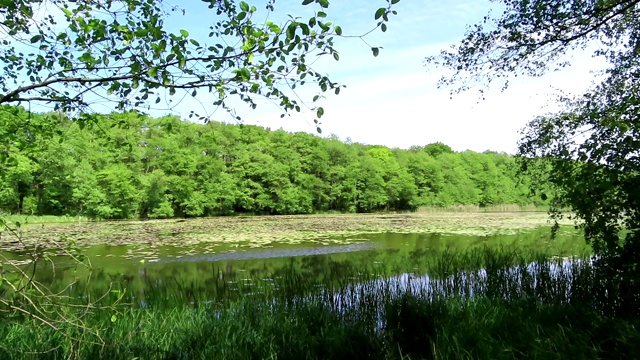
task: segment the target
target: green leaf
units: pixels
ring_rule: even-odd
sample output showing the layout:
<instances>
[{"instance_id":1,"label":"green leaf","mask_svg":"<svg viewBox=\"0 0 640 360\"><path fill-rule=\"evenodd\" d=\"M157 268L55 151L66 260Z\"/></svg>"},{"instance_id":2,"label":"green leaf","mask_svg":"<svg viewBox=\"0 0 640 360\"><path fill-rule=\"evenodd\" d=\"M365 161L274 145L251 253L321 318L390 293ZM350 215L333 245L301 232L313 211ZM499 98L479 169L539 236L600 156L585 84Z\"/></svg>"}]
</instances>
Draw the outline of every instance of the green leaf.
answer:
<instances>
[{"instance_id":1,"label":"green leaf","mask_svg":"<svg viewBox=\"0 0 640 360\"><path fill-rule=\"evenodd\" d=\"M387 30L387 26L384 22L382 25L381 23L381 28L382 32L386 32Z\"/></svg>"},{"instance_id":2,"label":"green leaf","mask_svg":"<svg viewBox=\"0 0 640 360\"><path fill-rule=\"evenodd\" d=\"M304 35L309 35L310 33L310 29L308 25L303 23L299 23L299 25L302 30Z\"/></svg>"},{"instance_id":3,"label":"green leaf","mask_svg":"<svg viewBox=\"0 0 640 360\"><path fill-rule=\"evenodd\" d=\"M337 62L339 59L339 54L336 52L333 53L333 57Z\"/></svg>"},{"instance_id":4,"label":"green leaf","mask_svg":"<svg viewBox=\"0 0 640 360\"><path fill-rule=\"evenodd\" d=\"M340 26L335 26L335 28L334 28L337 35L340 35L338 36L342 35L342 30Z\"/></svg>"},{"instance_id":5,"label":"green leaf","mask_svg":"<svg viewBox=\"0 0 640 360\"><path fill-rule=\"evenodd\" d=\"M248 81L251 79L251 75L250 71L246 68L242 68L240 71L240 73L242 80L247 81Z\"/></svg>"},{"instance_id":6,"label":"green leaf","mask_svg":"<svg viewBox=\"0 0 640 360\"><path fill-rule=\"evenodd\" d=\"M247 3L243 1L241 2L240 3L240 7L242 11L247 12L250 10L248 3Z\"/></svg>"},{"instance_id":7,"label":"green leaf","mask_svg":"<svg viewBox=\"0 0 640 360\"><path fill-rule=\"evenodd\" d=\"M43 38L39 35L34 35L36 36L33 36L30 40L31 43L35 43L41 40Z\"/></svg>"},{"instance_id":8,"label":"green leaf","mask_svg":"<svg viewBox=\"0 0 640 360\"><path fill-rule=\"evenodd\" d=\"M324 12L320 11L321 12L318 12L316 16L322 18L328 17L326 16L328 15Z\"/></svg>"},{"instance_id":9,"label":"green leaf","mask_svg":"<svg viewBox=\"0 0 640 360\"><path fill-rule=\"evenodd\" d=\"M111 316L111 322L115 323L117 321L117 317L115 314Z\"/></svg>"},{"instance_id":10,"label":"green leaf","mask_svg":"<svg viewBox=\"0 0 640 360\"><path fill-rule=\"evenodd\" d=\"M318 118L321 118L322 117L324 113L324 109L321 107L320 106L317 110L317 114L316 114Z\"/></svg>"},{"instance_id":11,"label":"green leaf","mask_svg":"<svg viewBox=\"0 0 640 360\"><path fill-rule=\"evenodd\" d=\"M400 0L391 0L391 4L393 5L398 3Z\"/></svg>"},{"instance_id":12,"label":"green leaf","mask_svg":"<svg viewBox=\"0 0 640 360\"><path fill-rule=\"evenodd\" d=\"M327 0L318 0L317 2L322 6L320 7L327 8L329 7L329 1Z\"/></svg>"},{"instance_id":13,"label":"green leaf","mask_svg":"<svg viewBox=\"0 0 640 360\"><path fill-rule=\"evenodd\" d=\"M290 24L288 28L287 29L287 38L289 39L293 39L295 36L295 32L297 23L293 22L295 23Z\"/></svg>"},{"instance_id":14,"label":"green leaf","mask_svg":"<svg viewBox=\"0 0 640 360\"><path fill-rule=\"evenodd\" d=\"M379 48L377 47L372 47L371 49L375 58L376 57L379 55Z\"/></svg>"},{"instance_id":15,"label":"green leaf","mask_svg":"<svg viewBox=\"0 0 640 360\"><path fill-rule=\"evenodd\" d=\"M302 5L307 5L315 1L313 0L304 0L302 3Z\"/></svg>"},{"instance_id":16,"label":"green leaf","mask_svg":"<svg viewBox=\"0 0 640 360\"><path fill-rule=\"evenodd\" d=\"M181 29L180 32L182 36L186 38L187 37L189 36L189 32L187 30Z\"/></svg>"},{"instance_id":17,"label":"green leaf","mask_svg":"<svg viewBox=\"0 0 640 360\"><path fill-rule=\"evenodd\" d=\"M377 20L383 16L386 13L386 9L384 8L379 8L375 13L375 20Z\"/></svg>"},{"instance_id":18,"label":"green leaf","mask_svg":"<svg viewBox=\"0 0 640 360\"><path fill-rule=\"evenodd\" d=\"M151 67L147 72L147 74L149 77L153 77L153 78L157 77L157 70L159 70L155 67Z\"/></svg>"},{"instance_id":19,"label":"green leaf","mask_svg":"<svg viewBox=\"0 0 640 360\"><path fill-rule=\"evenodd\" d=\"M242 20L246 17L247 13L243 11L244 12L240 12L238 15L237 14L235 18L237 21L241 21Z\"/></svg>"}]
</instances>

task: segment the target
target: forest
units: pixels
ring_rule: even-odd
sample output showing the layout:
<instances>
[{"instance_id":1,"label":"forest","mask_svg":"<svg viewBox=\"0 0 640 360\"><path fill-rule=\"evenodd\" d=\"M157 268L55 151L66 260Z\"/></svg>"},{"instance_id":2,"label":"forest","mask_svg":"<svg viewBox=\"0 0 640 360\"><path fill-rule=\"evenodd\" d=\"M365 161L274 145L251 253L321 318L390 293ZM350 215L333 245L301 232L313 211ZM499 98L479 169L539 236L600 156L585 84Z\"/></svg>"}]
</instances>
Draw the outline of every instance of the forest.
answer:
<instances>
[{"instance_id":1,"label":"forest","mask_svg":"<svg viewBox=\"0 0 640 360\"><path fill-rule=\"evenodd\" d=\"M123 112L72 119L57 113L32 113L21 107L5 106L0 111L0 128L6 141L0 145L0 152L5 161L0 162L0 212L40 215L68 215L107 219L193 217L239 214L305 214L327 212L411 211L423 206L478 205L482 207L500 204L543 205L544 201L530 195L531 177L519 173L515 158L508 154L488 151L481 153L471 151L455 152L447 145L438 143L401 149L352 143L331 135L325 138L305 133L291 133L257 126L210 121L204 125L182 120L176 116L153 118L137 112Z\"/></svg>"},{"instance_id":2,"label":"forest","mask_svg":"<svg viewBox=\"0 0 640 360\"><path fill-rule=\"evenodd\" d=\"M174 3L161 0L53 1L14 0L0 3L0 64L0 349L0 359L480 359L640 359L640 11L640 0L572 1L495 0L487 9L474 2L443 2L426 7L399 0L377 2L265 1L214 0ZM444 143L404 144L398 148L361 144L333 135L321 136L243 125L244 111L265 101L277 106L282 116L304 113L319 127L326 112L339 113L329 99L347 85L370 84L376 93L400 95L427 89L430 101L432 82L451 97L477 92L479 102L495 90L519 91L514 78L539 78L579 63L585 55L589 64L604 60L605 66L589 75L591 86L576 93L562 91L543 79L536 91L550 100L521 130L516 155L492 152L455 151ZM510 205L543 207L549 213L427 213L432 211ZM400 57L424 64L429 77L417 77ZM350 58L350 40L381 67L369 67L365 57ZM83 219L182 219L170 221L87 222ZM285 217L212 217L229 215L314 214L320 215ZM498 132L486 122L483 141L489 147ZM502 102L518 117L526 116L515 104L496 92ZM400 88L385 80L386 74L400 74ZM435 119L431 108L429 121L448 121L456 115ZM374 116L392 126L397 118ZM337 214L383 212L374 216ZM395 133L408 133L411 129L395 126ZM235 123L216 122L229 115ZM355 113L361 104L348 100Z\"/></svg>"}]
</instances>

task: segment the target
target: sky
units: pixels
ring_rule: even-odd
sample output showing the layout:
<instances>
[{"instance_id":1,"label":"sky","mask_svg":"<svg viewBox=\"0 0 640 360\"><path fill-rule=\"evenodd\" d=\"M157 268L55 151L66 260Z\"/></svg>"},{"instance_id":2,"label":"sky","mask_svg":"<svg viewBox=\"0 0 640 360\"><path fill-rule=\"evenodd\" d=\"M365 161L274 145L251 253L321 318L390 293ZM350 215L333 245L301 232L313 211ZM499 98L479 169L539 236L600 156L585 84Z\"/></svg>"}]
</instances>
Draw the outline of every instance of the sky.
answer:
<instances>
[{"instance_id":1,"label":"sky","mask_svg":"<svg viewBox=\"0 0 640 360\"><path fill-rule=\"evenodd\" d=\"M591 85L594 77L590 70L602 68L602 63L592 58L590 52L576 52L571 55L573 65L565 70L534 79L515 79L507 90L489 89L483 101L476 89L450 97L450 89L438 89L436 82L447 70L424 67L424 59L458 42L464 34L467 26L479 22L491 10L497 15L495 4L484 0L401 0L395 7L399 15L390 18L387 32L376 31L365 38L368 44L383 47L378 57L373 57L368 46L358 39L349 39L336 45L341 52L339 61L327 58L317 64L316 69L329 74L333 80L348 86L338 96L328 95L322 104L326 112L321 121L322 135L335 134L341 139L349 138L355 142L404 148L416 145L420 146L435 142L443 142L457 151L472 150L481 152L487 150L515 153L520 131L533 117L558 110L554 98L561 92L580 94ZM375 25L373 14L377 8L385 5L384 1L334 0L327 11L334 22L341 25L345 34L360 34ZM245 124L253 124L290 131L315 132L314 113L308 112L281 119L279 108L265 106L269 109L240 111ZM300 6L284 7L275 11L300 11ZM291 0L276 1L277 7Z\"/></svg>"},{"instance_id":2,"label":"sky","mask_svg":"<svg viewBox=\"0 0 640 360\"><path fill-rule=\"evenodd\" d=\"M568 55L573 66L538 78L521 77L512 80L509 89L490 88L484 92L484 101L479 94L479 88L451 97L449 88L437 89L437 81L448 70L424 66L424 58L456 44L463 37L467 26L480 22L490 10L497 16L500 12L495 3L488 0L402 0L393 7L399 14L390 18L387 32L375 31L365 38L366 43L357 38L339 39L336 43L341 61L335 61L329 56L319 59L314 65L315 70L329 75L332 80L348 86L337 96L330 94L318 104L324 108L325 114L321 120L322 136L337 135L340 139L367 144L402 148L442 141L457 151L472 150L480 152L487 150L515 153L520 131L533 117L558 110L554 97L561 93L580 94L593 84L593 70L601 69L605 63L591 57L592 51L576 51ZM341 26L345 35L360 35L375 26L374 14L377 8L386 6L385 0L330 0L328 19ZM253 124L271 128L316 133L315 112L307 111L280 119L281 109L267 102L260 102L255 111L238 102L237 110L244 124ZM167 24L171 27L188 29L192 36L200 31L205 39L213 15L201 1L177 3L186 13L169 18ZM308 19L318 5L301 6L302 0L276 0L276 10L269 18L276 23L285 21L289 13ZM191 110L201 110L202 104L210 103L210 99L201 98L196 101L187 99L176 106L172 111L186 120ZM214 112L209 108L203 112L213 114L212 120L234 122L223 110ZM267 0L245 0L262 10ZM368 44L382 48L379 55L374 57ZM301 96L313 97L312 88L300 90Z\"/></svg>"}]
</instances>

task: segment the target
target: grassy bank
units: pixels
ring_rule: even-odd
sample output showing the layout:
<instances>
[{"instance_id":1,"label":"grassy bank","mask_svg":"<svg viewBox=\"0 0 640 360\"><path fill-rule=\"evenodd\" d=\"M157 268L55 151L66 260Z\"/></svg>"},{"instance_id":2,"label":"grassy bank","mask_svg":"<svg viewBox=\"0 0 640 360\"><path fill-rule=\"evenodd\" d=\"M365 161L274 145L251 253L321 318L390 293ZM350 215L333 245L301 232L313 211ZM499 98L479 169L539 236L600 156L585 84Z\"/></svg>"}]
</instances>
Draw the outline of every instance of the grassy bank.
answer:
<instances>
[{"instance_id":1,"label":"grassy bank","mask_svg":"<svg viewBox=\"0 0 640 360\"><path fill-rule=\"evenodd\" d=\"M420 206L414 211L417 213L439 213L444 212L461 213L472 213L495 212L499 213L502 212L548 212L549 208L548 206L525 205L511 204L498 204L494 205L483 206L475 205L458 205L436 206Z\"/></svg>"},{"instance_id":2,"label":"grassy bank","mask_svg":"<svg viewBox=\"0 0 640 360\"><path fill-rule=\"evenodd\" d=\"M524 300L507 302L485 298L467 301L457 299L433 300L417 295L406 294L384 302L384 329L378 329L379 318L365 307L372 302L364 302L359 309L344 309L340 312L321 302L308 301L292 307L281 303L272 306L253 300L245 300L219 313L204 307L195 309L183 307L169 311L133 310L123 314L113 323L109 314L92 319L87 325L101 327L100 338L85 336L82 342L67 338L49 329L24 322L12 325L3 324L0 335L5 339L0 355L4 359L23 359L27 358L50 359L74 358L137 359L378 359L588 359L634 359L640 356L640 337L633 322L606 318L587 308L563 304L542 304ZM73 334L83 339L82 333Z\"/></svg>"},{"instance_id":3,"label":"grassy bank","mask_svg":"<svg viewBox=\"0 0 640 360\"><path fill-rule=\"evenodd\" d=\"M64 216L42 215L31 215L9 214L0 214L0 218L10 224L14 225L18 223L22 226L32 226L48 224L68 224L79 223L79 224L96 221L84 216Z\"/></svg>"},{"instance_id":4,"label":"grassy bank","mask_svg":"<svg viewBox=\"0 0 640 360\"><path fill-rule=\"evenodd\" d=\"M195 302L188 284L170 289L159 284L140 301L141 294L130 294L126 299L129 304L108 310L92 310L83 318L82 327L67 326L56 331L30 318L16 314L0 324L0 337L4 339L0 351L0 359L108 358L113 359L269 359L478 359L639 358L640 340L635 319L610 314L607 310L615 299L608 299L604 291L606 280L598 276L588 257L574 260L551 258L546 254L484 248L471 251L453 253L445 251L433 264L428 277L401 276L381 279L364 274L346 279L341 283L320 285L295 272L274 275L268 292L254 287L226 289L240 294L225 301L208 302L204 297ZM97 330L97 335L89 333L88 329Z\"/></svg>"}]
</instances>

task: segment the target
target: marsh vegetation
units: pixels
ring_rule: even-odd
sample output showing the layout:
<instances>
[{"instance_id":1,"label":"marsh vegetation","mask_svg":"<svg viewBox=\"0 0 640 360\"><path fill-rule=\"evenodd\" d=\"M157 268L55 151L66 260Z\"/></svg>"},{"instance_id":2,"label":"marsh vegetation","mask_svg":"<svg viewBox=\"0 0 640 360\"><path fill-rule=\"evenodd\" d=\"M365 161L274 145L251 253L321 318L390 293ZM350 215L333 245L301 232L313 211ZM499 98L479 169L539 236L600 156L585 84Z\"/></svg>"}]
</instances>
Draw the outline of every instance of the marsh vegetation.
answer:
<instances>
[{"instance_id":1,"label":"marsh vegetation","mask_svg":"<svg viewBox=\"0 0 640 360\"><path fill-rule=\"evenodd\" d=\"M75 234L92 266L83 267L63 256L53 256L35 267L35 280L64 295L60 299L72 311L86 311L82 327L53 328L39 325L36 319L16 313L0 326L0 335L8 340L2 350L2 358L37 358L94 357L120 359L263 358L378 358L383 359L563 357L607 357L611 349L633 357L637 348L633 321L616 318L611 312L613 300L600 290L605 286L592 265L590 253L579 232L566 225L553 240L544 214L489 214L434 213L398 215L340 215L198 219L179 222L171 220L147 222L87 222L79 224L33 224L22 229L30 236ZM209 229L207 241L193 242L177 234L204 233ZM24 249L5 249L4 257L18 260ZM90 233L112 244L102 245L80 235ZM112 241L125 236L116 229L129 234L130 241ZM95 298L91 310L79 305ZM266 240L252 247L251 237ZM222 235L236 234L237 238L223 240Z\"/></svg>"},{"instance_id":2,"label":"marsh vegetation","mask_svg":"<svg viewBox=\"0 0 640 360\"><path fill-rule=\"evenodd\" d=\"M207 114L223 107L238 121L234 98L256 109L256 98L270 100L284 112L310 110L318 127L325 110L315 103L328 91L337 95L343 87L312 67L317 56L328 55L339 61L338 38L363 38L379 28L383 33L400 0L390 0L375 12L371 32L344 35L341 26L326 21L328 0L303 0L315 11L292 14L279 24L258 20L259 9L243 1L209 1L210 34L164 27L179 9L159 1L15 1L0 4L1 27L5 35L0 53L0 247L0 358L225 359L270 358L290 359L615 358L639 358L640 274L638 123L640 1L502 1L502 10L483 17L483 23L470 27L459 44L426 59L426 63L454 70L438 83L457 94L480 82L482 95L492 82L507 88L512 77L541 75L570 65L563 56L598 43L593 55L605 59L608 67L582 96L559 98L561 111L532 119L521 134L517 158L497 152L456 152L440 142L402 150L255 127L224 124L191 111L204 125L183 121L177 115L152 118L139 112L165 105L174 112L183 98L209 91ZM438 211L509 209L550 209L557 237L553 238L537 214L443 214ZM204 218L208 216L407 212L418 210L424 214ZM24 225L23 215L56 216L57 224ZM566 209L581 221L581 234L562 226ZM98 114L91 108L102 101L119 113ZM377 56L382 48L364 41L366 50ZM316 91L296 93L294 89L307 83ZM54 111L38 115L30 111L32 105ZM274 1L265 2L268 14L275 11ZM174 219L140 222L132 219Z\"/></svg>"}]
</instances>

